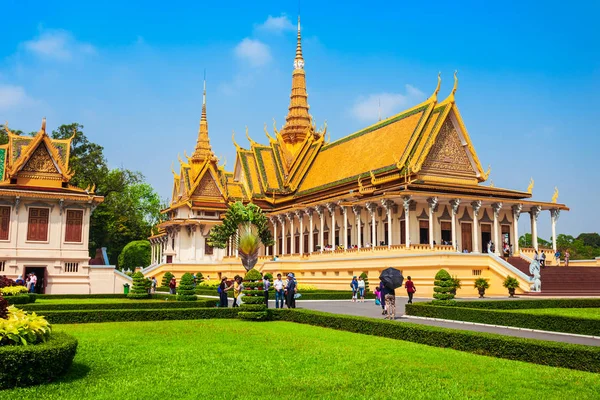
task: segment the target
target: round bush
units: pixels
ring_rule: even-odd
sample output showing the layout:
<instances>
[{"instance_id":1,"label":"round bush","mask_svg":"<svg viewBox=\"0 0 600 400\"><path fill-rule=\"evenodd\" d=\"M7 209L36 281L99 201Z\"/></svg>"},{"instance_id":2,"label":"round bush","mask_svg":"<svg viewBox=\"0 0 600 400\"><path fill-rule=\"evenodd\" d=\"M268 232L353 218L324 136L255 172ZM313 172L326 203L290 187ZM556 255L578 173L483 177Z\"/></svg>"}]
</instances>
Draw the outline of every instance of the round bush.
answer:
<instances>
[{"instance_id":1,"label":"round bush","mask_svg":"<svg viewBox=\"0 0 600 400\"><path fill-rule=\"evenodd\" d=\"M78 343L75 338L63 333L54 333L48 341L36 345L20 346L0 346L0 389L5 389L17 386L26 386L48 382L60 376L68 370L75 356Z\"/></svg>"},{"instance_id":2,"label":"round bush","mask_svg":"<svg viewBox=\"0 0 600 400\"><path fill-rule=\"evenodd\" d=\"M140 299L149 298L150 294L148 293L148 289L146 286L146 280L141 272L136 272L133 276L133 285L131 290L127 297L131 299Z\"/></svg>"},{"instance_id":3,"label":"round bush","mask_svg":"<svg viewBox=\"0 0 600 400\"><path fill-rule=\"evenodd\" d=\"M447 271L442 269L435 275L434 286L434 292L433 297L437 300L450 300L454 298L454 294L452 292L455 286L453 279Z\"/></svg>"},{"instance_id":4,"label":"round bush","mask_svg":"<svg viewBox=\"0 0 600 400\"><path fill-rule=\"evenodd\" d=\"M245 286L243 302L240 308L240 312L238 314L239 318L247 320L256 320L260 321L268 319L268 314L265 302L263 289L262 275L254 268L247 272L244 278L244 288Z\"/></svg>"},{"instance_id":5,"label":"round bush","mask_svg":"<svg viewBox=\"0 0 600 400\"><path fill-rule=\"evenodd\" d=\"M177 289L177 301L193 301L198 299L195 294L194 281L193 275L189 273L185 273L181 278L179 287Z\"/></svg>"},{"instance_id":6,"label":"round bush","mask_svg":"<svg viewBox=\"0 0 600 400\"><path fill-rule=\"evenodd\" d=\"M174 276L171 272L167 272L163 275L161 283L161 287L166 287L168 292L169 287L169 283L170 281Z\"/></svg>"}]
</instances>

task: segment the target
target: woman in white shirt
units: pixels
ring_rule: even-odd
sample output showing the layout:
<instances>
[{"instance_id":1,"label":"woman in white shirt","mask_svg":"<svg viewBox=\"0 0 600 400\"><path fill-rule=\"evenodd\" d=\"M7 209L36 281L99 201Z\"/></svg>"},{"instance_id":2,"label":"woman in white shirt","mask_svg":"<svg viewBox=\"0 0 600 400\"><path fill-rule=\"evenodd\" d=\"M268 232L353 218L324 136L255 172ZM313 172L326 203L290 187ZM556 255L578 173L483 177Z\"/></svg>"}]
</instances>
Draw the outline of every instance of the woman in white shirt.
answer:
<instances>
[{"instance_id":1,"label":"woman in white shirt","mask_svg":"<svg viewBox=\"0 0 600 400\"><path fill-rule=\"evenodd\" d=\"M360 297L360 302L364 302L365 283L365 282L362 277L359 277L358 280L358 289Z\"/></svg>"}]
</instances>

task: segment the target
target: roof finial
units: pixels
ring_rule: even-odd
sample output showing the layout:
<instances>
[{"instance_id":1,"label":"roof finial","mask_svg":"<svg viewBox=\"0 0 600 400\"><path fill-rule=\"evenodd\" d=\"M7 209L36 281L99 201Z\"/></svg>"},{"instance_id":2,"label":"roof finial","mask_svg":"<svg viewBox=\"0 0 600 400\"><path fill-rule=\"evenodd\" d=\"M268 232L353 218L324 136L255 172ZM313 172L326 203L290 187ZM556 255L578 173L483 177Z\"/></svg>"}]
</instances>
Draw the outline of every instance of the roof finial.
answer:
<instances>
[{"instance_id":1,"label":"roof finial","mask_svg":"<svg viewBox=\"0 0 600 400\"><path fill-rule=\"evenodd\" d=\"M437 100L437 96L441 86L441 72L438 72L438 82L436 88L434 92L430 97L429 100L431 101L435 101Z\"/></svg>"},{"instance_id":2,"label":"roof finial","mask_svg":"<svg viewBox=\"0 0 600 400\"><path fill-rule=\"evenodd\" d=\"M202 112L201 117L201 121L206 121L206 70L204 70L203 92Z\"/></svg>"},{"instance_id":3,"label":"roof finial","mask_svg":"<svg viewBox=\"0 0 600 400\"><path fill-rule=\"evenodd\" d=\"M42 121L41 130L42 131L45 133L46 131L46 117L43 117Z\"/></svg>"},{"instance_id":4,"label":"roof finial","mask_svg":"<svg viewBox=\"0 0 600 400\"><path fill-rule=\"evenodd\" d=\"M458 84L458 79L457 74L458 72L459 71L455 70L454 75L454 85L452 91L452 95L456 95L455 94L457 90Z\"/></svg>"},{"instance_id":5,"label":"roof finial","mask_svg":"<svg viewBox=\"0 0 600 400\"><path fill-rule=\"evenodd\" d=\"M301 37L301 33L300 16L298 16L298 23L297 40L297 44L296 55L294 63L294 68L297 69L303 69L304 65L303 55L302 54Z\"/></svg>"}]
</instances>

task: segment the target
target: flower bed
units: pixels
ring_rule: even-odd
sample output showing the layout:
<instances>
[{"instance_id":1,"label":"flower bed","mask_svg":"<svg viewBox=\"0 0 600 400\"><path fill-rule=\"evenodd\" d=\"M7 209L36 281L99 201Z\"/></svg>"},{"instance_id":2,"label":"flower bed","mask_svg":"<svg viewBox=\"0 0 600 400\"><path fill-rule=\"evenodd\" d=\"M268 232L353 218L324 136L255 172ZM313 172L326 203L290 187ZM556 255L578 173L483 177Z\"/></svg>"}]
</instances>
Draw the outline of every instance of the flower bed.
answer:
<instances>
[{"instance_id":1,"label":"flower bed","mask_svg":"<svg viewBox=\"0 0 600 400\"><path fill-rule=\"evenodd\" d=\"M23 286L18 285L16 286L10 286L4 287L0 289L0 294L1 294L6 297L11 296L16 296L24 294L28 293L27 292L27 288Z\"/></svg>"},{"instance_id":2,"label":"flower bed","mask_svg":"<svg viewBox=\"0 0 600 400\"><path fill-rule=\"evenodd\" d=\"M51 328L49 324L44 318L33 313L30 314L25 311L18 309L14 306L10 306L8 309L7 319L0 319L0 346L15 345L31 345L46 341L50 336L51 332Z\"/></svg>"},{"instance_id":3,"label":"flower bed","mask_svg":"<svg viewBox=\"0 0 600 400\"><path fill-rule=\"evenodd\" d=\"M24 346L0 346L0 389L4 389L17 386L26 386L48 382L58 377L68 370L75 356L78 343L75 338L63 333L55 333L45 342L34 345Z\"/></svg>"}]
</instances>

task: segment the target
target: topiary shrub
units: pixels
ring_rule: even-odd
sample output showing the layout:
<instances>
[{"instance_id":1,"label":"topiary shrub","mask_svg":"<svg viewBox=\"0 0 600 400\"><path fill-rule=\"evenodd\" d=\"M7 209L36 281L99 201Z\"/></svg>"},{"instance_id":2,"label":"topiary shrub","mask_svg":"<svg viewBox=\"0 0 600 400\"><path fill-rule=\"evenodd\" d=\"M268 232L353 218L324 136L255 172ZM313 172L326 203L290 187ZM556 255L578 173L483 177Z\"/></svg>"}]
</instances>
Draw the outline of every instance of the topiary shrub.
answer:
<instances>
[{"instance_id":1,"label":"topiary shrub","mask_svg":"<svg viewBox=\"0 0 600 400\"><path fill-rule=\"evenodd\" d=\"M196 275L196 283L197 285L203 282L204 280L203 274L201 272L197 272Z\"/></svg>"},{"instance_id":2,"label":"topiary shrub","mask_svg":"<svg viewBox=\"0 0 600 400\"><path fill-rule=\"evenodd\" d=\"M244 278L244 294L243 303L240 307L240 311L238 315L241 319L259 321L263 321L268 319L268 314L264 298L262 276L257 270L253 269L247 272Z\"/></svg>"},{"instance_id":3,"label":"topiary shrub","mask_svg":"<svg viewBox=\"0 0 600 400\"><path fill-rule=\"evenodd\" d=\"M8 303L0 294L0 319L6 319L7 317L7 313Z\"/></svg>"},{"instance_id":4,"label":"topiary shrub","mask_svg":"<svg viewBox=\"0 0 600 400\"><path fill-rule=\"evenodd\" d=\"M361 279L362 278L365 283L365 293L369 292L369 287L368 274L365 272L364 272L360 274Z\"/></svg>"},{"instance_id":5,"label":"topiary shrub","mask_svg":"<svg viewBox=\"0 0 600 400\"><path fill-rule=\"evenodd\" d=\"M146 299L150 297L150 295L146 286L146 280L141 272L136 272L133 276L133 285L131 291L127 295L128 298L133 299Z\"/></svg>"},{"instance_id":6,"label":"topiary shrub","mask_svg":"<svg viewBox=\"0 0 600 400\"><path fill-rule=\"evenodd\" d=\"M161 283L161 287L166 287L168 292L168 290L170 281L174 276L171 272L167 272L163 275Z\"/></svg>"},{"instance_id":7,"label":"topiary shrub","mask_svg":"<svg viewBox=\"0 0 600 400\"><path fill-rule=\"evenodd\" d=\"M177 289L177 301L194 301L198 299L195 294L194 281L193 275L189 273L185 273L182 277L180 281L179 287Z\"/></svg>"},{"instance_id":8,"label":"topiary shrub","mask_svg":"<svg viewBox=\"0 0 600 400\"><path fill-rule=\"evenodd\" d=\"M130 242L126 245L124 247L118 257L118 268L121 270L129 269L133 271L138 267L146 267L150 265L151 259L151 247L148 240L139 240Z\"/></svg>"},{"instance_id":9,"label":"topiary shrub","mask_svg":"<svg viewBox=\"0 0 600 400\"><path fill-rule=\"evenodd\" d=\"M442 269L435 275L434 286L434 292L433 297L437 300L450 300L454 298L454 294L452 292L455 286L454 281L450 275L446 270Z\"/></svg>"}]
</instances>

